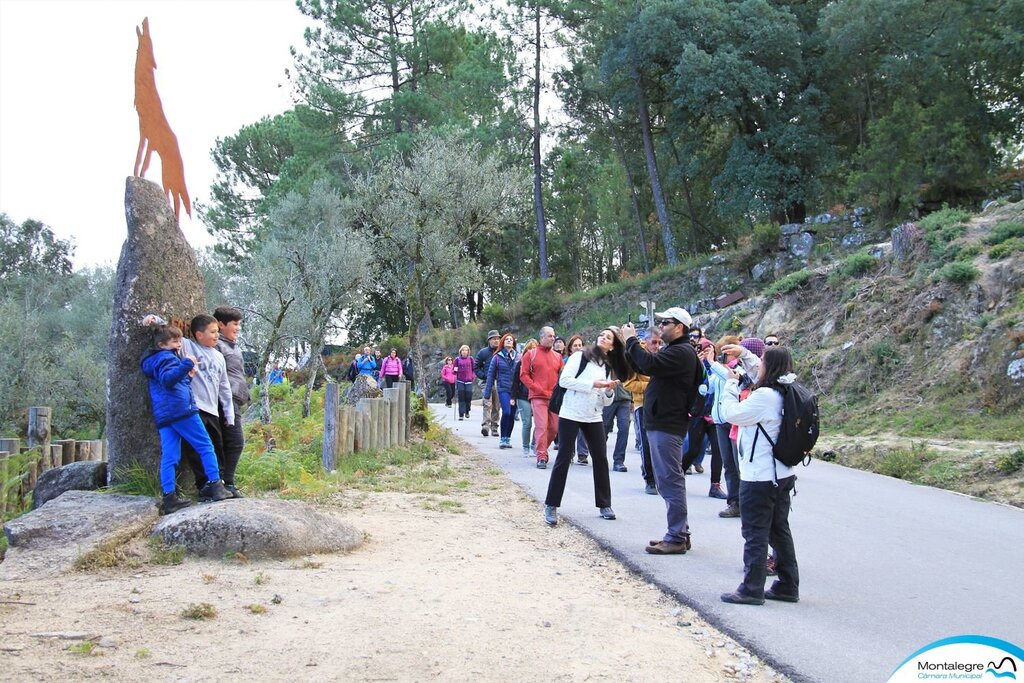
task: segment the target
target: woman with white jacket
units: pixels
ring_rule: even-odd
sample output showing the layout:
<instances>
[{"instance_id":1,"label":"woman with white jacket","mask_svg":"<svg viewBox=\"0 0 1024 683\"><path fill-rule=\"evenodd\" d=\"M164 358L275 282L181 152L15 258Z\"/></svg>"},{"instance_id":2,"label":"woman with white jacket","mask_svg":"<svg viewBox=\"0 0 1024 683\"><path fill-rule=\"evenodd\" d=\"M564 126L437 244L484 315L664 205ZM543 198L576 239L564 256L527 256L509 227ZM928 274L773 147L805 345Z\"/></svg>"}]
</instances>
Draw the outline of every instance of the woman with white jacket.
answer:
<instances>
[{"instance_id":1,"label":"woman with white jacket","mask_svg":"<svg viewBox=\"0 0 1024 683\"><path fill-rule=\"evenodd\" d=\"M743 401L739 401L739 375L730 368L720 407L723 418L739 427L740 516L744 545L744 580L734 592L722 594L721 600L728 603L762 605L766 599L794 602L799 601L799 573L788 517L796 478L794 470L773 458L772 443L777 440L783 417L783 399L779 385L791 384L795 380L790 353L784 346L767 348L761 360L760 375L750 395ZM778 578L767 591L764 587L767 569L765 561L769 543L776 551Z\"/></svg>"},{"instance_id":2,"label":"woman with white jacket","mask_svg":"<svg viewBox=\"0 0 1024 683\"><path fill-rule=\"evenodd\" d=\"M582 432L593 460L595 503L603 519L614 520L615 514L611 507L611 496L605 434L603 424L603 409L612 402L616 385L622 380L628 379L632 374L624 352L625 345L621 335L616 328L606 328L599 334L595 344L571 355L560 375L559 385L566 390L558 420L559 444L574 444L578 434ZM573 448L560 448L553 468L545 502L544 519L549 526L557 525L557 509L561 504L568 472L573 459Z\"/></svg>"}]
</instances>

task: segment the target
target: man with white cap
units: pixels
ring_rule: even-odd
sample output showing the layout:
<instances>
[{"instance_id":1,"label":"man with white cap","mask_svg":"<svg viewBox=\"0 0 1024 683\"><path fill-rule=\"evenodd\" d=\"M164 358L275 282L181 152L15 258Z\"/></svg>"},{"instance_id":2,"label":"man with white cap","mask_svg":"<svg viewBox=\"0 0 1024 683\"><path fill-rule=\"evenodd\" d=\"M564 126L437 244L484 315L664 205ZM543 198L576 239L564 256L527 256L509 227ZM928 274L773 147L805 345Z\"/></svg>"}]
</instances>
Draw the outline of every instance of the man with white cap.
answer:
<instances>
[{"instance_id":1,"label":"man with white cap","mask_svg":"<svg viewBox=\"0 0 1024 683\"><path fill-rule=\"evenodd\" d=\"M685 479L682 467L682 443L690 421L689 411L700 383L702 370L693 347L688 341L688 331L693 317L682 307L672 307L656 314L656 324L662 332L663 348L656 354L649 353L640 345L634 325L628 323L620 329L626 339L626 355L637 371L651 378L644 395L643 418L650 449L658 492L666 500L667 530L662 539L651 541L646 548L647 553L660 555L683 554L690 548L690 536L688 524Z\"/></svg>"}]
</instances>

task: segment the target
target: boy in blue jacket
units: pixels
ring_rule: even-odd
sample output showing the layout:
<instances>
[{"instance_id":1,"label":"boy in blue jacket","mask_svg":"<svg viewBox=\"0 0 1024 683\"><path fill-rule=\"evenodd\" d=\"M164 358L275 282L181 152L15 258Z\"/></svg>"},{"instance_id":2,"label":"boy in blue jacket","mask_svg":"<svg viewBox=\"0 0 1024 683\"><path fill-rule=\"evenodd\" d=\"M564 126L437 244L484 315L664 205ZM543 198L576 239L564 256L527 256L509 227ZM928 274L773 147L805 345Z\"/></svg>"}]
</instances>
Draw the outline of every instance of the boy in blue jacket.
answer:
<instances>
[{"instance_id":1,"label":"boy in blue jacket","mask_svg":"<svg viewBox=\"0 0 1024 683\"><path fill-rule=\"evenodd\" d=\"M191 388L191 378L197 371L197 361L194 357L178 358L182 345L182 334L179 328L164 324L156 324L154 330L154 347L145 352L141 360L142 370L148 380L154 419L161 438L161 452L160 477L163 494L161 514L168 514L188 506L191 502L177 494L175 479L176 468L181 457L182 438L186 440L200 456L208 482L199 492L199 502L208 502L224 500L233 497L220 479L218 464L211 440L198 416L198 410Z\"/></svg>"}]
</instances>

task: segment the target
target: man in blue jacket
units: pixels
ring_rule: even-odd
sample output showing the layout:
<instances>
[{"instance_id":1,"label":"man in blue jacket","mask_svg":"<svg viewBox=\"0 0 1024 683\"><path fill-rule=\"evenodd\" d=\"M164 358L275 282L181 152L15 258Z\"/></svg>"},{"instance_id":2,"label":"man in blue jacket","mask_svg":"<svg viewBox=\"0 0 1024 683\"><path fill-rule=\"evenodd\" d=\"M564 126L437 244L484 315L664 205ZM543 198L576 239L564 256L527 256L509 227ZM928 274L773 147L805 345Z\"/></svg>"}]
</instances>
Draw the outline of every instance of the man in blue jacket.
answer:
<instances>
[{"instance_id":1,"label":"man in blue jacket","mask_svg":"<svg viewBox=\"0 0 1024 683\"><path fill-rule=\"evenodd\" d=\"M490 391L484 391L491 397L482 401L483 412L483 418L481 426L481 432L483 436L499 436L498 422L500 411L498 393L492 386ZM476 356L476 363L474 369L475 376L483 382L486 382L487 371L492 358L497 350L500 337L498 330L489 330L487 338L487 345L479 350Z\"/></svg>"},{"instance_id":2,"label":"man in blue jacket","mask_svg":"<svg viewBox=\"0 0 1024 683\"><path fill-rule=\"evenodd\" d=\"M650 377L650 381L644 394L643 421L649 444L658 493L666 500L667 530L660 541L651 541L646 548L647 553L660 555L685 553L690 547L685 481L682 466L682 442L690 422L689 409L695 397L701 370L695 350L688 340L688 331L693 322L690 314L682 307L672 307L655 315L665 346L656 354L649 353L640 345L634 325L628 323L620 329L627 342L626 354L637 371Z\"/></svg>"}]
</instances>

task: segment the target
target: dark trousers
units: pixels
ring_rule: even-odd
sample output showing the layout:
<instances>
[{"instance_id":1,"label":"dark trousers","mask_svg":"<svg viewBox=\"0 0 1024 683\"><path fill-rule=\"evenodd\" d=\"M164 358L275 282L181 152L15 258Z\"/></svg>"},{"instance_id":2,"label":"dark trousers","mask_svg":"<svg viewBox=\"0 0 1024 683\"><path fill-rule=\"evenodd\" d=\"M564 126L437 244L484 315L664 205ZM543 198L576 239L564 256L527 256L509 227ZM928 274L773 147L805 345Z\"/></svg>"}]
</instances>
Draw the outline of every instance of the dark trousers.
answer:
<instances>
[{"instance_id":1,"label":"dark trousers","mask_svg":"<svg viewBox=\"0 0 1024 683\"><path fill-rule=\"evenodd\" d=\"M727 501L728 505L738 504L741 486L739 477L738 456L736 444L729 436L732 426L728 423L715 425L719 449L722 457L728 496Z\"/></svg>"},{"instance_id":2,"label":"dark trousers","mask_svg":"<svg viewBox=\"0 0 1024 683\"><path fill-rule=\"evenodd\" d=\"M210 414L200 410L198 414L211 440L217 459L221 477L225 478L225 458L224 443L220 416ZM182 459L187 465L193 474L197 490L201 489L208 481L206 474L199 455L186 441L182 443ZM234 477L234 467L230 472Z\"/></svg>"},{"instance_id":3,"label":"dark trousers","mask_svg":"<svg viewBox=\"0 0 1024 683\"><path fill-rule=\"evenodd\" d=\"M628 434L629 430L631 401L625 400L614 401L603 409L603 416L605 439L610 434L614 423L617 434L612 459L614 464L624 464L626 447L628 442Z\"/></svg>"},{"instance_id":4,"label":"dark trousers","mask_svg":"<svg viewBox=\"0 0 1024 683\"><path fill-rule=\"evenodd\" d=\"M450 407L454 398L456 394L456 387L455 383L443 382L446 396L446 407Z\"/></svg>"},{"instance_id":5,"label":"dark trousers","mask_svg":"<svg viewBox=\"0 0 1024 683\"><path fill-rule=\"evenodd\" d=\"M470 409L472 400L473 388L473 383L458 381L456 384L458 393L459 413L460 417L468 417L470 413Z\"/></svg>"},{"instance_id":6,"label":"dark trousers","mask_svg":"<svg viewBox=\"0 0 1024 683\"><path fill-rule=\"evenodd\" d=\"M611 503L610 478L607 459L604 429L602 423L583 423L568 419L560 418L558 422L559 441L563 444L573 444L581 431L584 436L593 459L592 465L596 508L610 507ZM573 448L564 448L559 450L552 472L546 497L545 504L557 507L561 505L569 469L574 456Z\"/></svg>"},{"instance_id":7,"label":"dark trousers","mask_svg":"<svg viewBox=\"0 0 1024 683\"><path fill-rule=\"evenodd\" d=\"M712 451L711 478L711 483L720 483L723 465L721 452L714 423L706 420L702 417L694 417L691 421L688 433L688 448L682 464L684 471L700 459L704 451L705 441L705 436L709 437L710 446Z\"/></svg>"},{"instance_id":8,"label":"dark trousers","mask_svg":"<svg viewBox=\"0 0 1024 683\"><path fill-rule=\"evenodd\" d=\"M223 460L221 464L221 477L225 483L231 485L235 485L235 474L244 446L244 432L242 422L242 406L235 404L234 409L235 424L230 424L222 419L221 423L223 454Z\"/></svg>"},{"instance_id":9,"label":"dark trousers","mask_svg":"<svg viewBox=\"0 0 1024 683\"><path fill-rule=\"evenodd\" d=\"M634 409L634 428L639 441L642 455L641 474L646 484L651 485L655 485L655 476L651 458L650 445L647 438L643 424L643 406Z\"/></svg>"},{"instance_id":10,"label":"dark trousers","mask_svg":"<svg viewBox=\"0 0 1024 683\"><path fill-rule=\"evenodd\" d=\"M792 476L778 480L777 485L770 481L740 482L740 503L741 527L744 540L744 579L738 590L741 594L758 598L763 597L767 575L766 562L769 543L775 550L778 579L773 588L778 593L793 596L799 596L799 579L797 559L788 520L796 477Z\"/></svg>"},{"instance_id":11,"label":"dark trousers","mask_svg":"<svg viewBox=\"0 0 1024 683\"><path fill-rule=\"evenodd\" d=\"M399 375L384 375L385 384L385 388L393 388L394 383L399 380Z\"/></svg>"}]
</instances>

